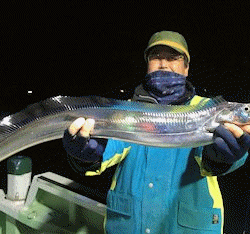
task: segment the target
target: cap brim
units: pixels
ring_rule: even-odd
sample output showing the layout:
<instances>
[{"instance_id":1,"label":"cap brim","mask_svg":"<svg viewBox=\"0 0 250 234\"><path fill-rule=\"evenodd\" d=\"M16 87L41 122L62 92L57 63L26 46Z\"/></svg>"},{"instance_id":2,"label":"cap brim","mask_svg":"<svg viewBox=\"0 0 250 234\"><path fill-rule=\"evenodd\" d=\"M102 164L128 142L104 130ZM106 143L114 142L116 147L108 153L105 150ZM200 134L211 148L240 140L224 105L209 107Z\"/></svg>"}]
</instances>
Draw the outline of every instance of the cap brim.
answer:
<instances>
[{"instance_id":1,"label":"cap brim","mask_svg":"<svg viewBox=\"0 0 250 234\"><path fill-rule=\"evenodd\" d=\"M187 50L181 45L177 43L172 41L163 40L150 44L152 45L148 46L144 52L144 57L146 61L146 55L149 49L153 47L153 46L160 45L165 45L170 47L176 50L181 53L185 53L188 59L188 62L190 62L190 56Z\"/></svg>"}]
</instances>

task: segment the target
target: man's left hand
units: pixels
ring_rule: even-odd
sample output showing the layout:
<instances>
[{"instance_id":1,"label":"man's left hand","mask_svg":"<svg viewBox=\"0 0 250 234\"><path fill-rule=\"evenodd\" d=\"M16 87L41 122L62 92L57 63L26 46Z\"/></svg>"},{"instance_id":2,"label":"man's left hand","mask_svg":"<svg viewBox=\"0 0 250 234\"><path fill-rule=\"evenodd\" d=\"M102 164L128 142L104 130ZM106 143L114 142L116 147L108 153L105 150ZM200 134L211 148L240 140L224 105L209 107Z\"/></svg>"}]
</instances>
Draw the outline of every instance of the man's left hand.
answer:
<instances>
[{"instance_id":1,"label":"man's left hand","mask_svg":"<svg viewBox=\"0 0 250 234\"><path fill-rule=\"evenodd\" d=\"M218 161L223 162L223 161L227 163L233 163L243 157L250 147L250 135L248 134L250 131L250 125L245 125L240 127L230 123L225 123L224 126L221 125L215 129L214 136L214 142L213 146L216 152L217 158Z\"/></svg>"},{"instance_id":2,"label":"man's left hand","mask_svg":"<svg viewBox=\"0 0 250 234\"><path fill-rule=\"evenodd\" d=\"M243 134L244 132L250 134L250 125L246 125L238 126L234 124L230 123L224 123L224 126L233 134L235 138L240 138Z\"/></svg>"}]
</instances>

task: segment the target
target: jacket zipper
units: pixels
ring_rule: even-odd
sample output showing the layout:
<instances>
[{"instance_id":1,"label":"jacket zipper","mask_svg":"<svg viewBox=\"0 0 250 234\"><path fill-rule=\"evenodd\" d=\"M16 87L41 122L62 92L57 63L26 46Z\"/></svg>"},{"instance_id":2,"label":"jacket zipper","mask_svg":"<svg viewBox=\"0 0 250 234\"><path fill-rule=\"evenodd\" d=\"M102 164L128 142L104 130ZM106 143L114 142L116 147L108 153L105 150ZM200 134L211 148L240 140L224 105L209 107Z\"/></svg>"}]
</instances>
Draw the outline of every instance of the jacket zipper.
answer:
<instances>
[{"instance_id":1,"label":"jacket zipper","mask_svg":"<svg viewBox=\"0 0 250 234\"><path fill-rule=\"evenodd\" d=\"M159 104L155 98L148 96L139 95L139 97L146 99L151 99L152 100L157 104Z\"/></svg>"}]
</instances>

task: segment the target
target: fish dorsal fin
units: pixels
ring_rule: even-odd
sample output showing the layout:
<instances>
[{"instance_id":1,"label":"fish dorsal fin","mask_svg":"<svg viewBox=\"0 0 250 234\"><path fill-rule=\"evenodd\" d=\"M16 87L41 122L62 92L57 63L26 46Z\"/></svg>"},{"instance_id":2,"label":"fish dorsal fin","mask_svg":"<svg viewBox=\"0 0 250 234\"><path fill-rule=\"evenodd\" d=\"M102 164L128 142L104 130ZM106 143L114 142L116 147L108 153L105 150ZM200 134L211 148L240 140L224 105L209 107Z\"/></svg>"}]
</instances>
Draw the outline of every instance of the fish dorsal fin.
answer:
<instances>
[{"instance_id":1,"label":"fish dorsal fin","mask_svg":"<svg viewBox=\"0 0 250 234\"><path fill-rule=\"evenodd\" d=\"M141 102L132 102L120 100L110 99L109 106L106 106L106 108L110 108L114 110L121 111L146 112L153 115L156 114L161 114L168 115L180 113L186 113L195 112L209 108L214 107L226 102L222 97L217 97L213 98L202 98L202 101L199 101L199 103L195 105L168 105L156 104Z\"/></svg>"},{"instance_id":2,"label":"fish dorsal fin","mask_svg":"<svg viewBox=\"0 0 250 234\"><path fill-rule=\"evenodd\" d=\"M192 104L188 106L175 106L182 109L182 107L185 112L191 112L195 111L195 112L199 111L203 111L209 108L217 107L217 106L226 104L228 102L221 96L216 96L218 97L208 98L204 98L197 104Z\"/></svg>"},{"instance_id":3,"label":"fish dorsal fin","mask_svg":"<svg viewBox=\"0 0 250 234\"><path fill-rule=\"evenodd\" d=\"M21 110L21 111L11 115L3 117L0 121L0 141L7 136L13 134L17 130L21 128L25 125L31 122L39 119L46 116L51 115L67 110L74 110L79 108L101 106L104 100L98 97L75 97L59 96L55 96L57 97L52 97L33 104L28 105L25 109Z\"/></svg>"}]
</instances>

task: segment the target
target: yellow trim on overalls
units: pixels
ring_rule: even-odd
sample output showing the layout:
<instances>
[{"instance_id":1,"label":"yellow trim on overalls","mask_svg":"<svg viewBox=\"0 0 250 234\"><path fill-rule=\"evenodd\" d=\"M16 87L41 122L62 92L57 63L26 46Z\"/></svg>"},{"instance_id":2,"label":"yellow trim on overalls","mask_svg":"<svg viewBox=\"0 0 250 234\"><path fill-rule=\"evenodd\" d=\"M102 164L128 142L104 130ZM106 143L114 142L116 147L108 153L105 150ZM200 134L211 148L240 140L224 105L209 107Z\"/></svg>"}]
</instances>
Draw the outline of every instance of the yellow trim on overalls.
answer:
<instances>
[{"instance_id":1,"label":"yellow trim on overalls","mask_svg":"<svg viewBox=\"0 0 250 234\"><path fill-rule=\"evenodd\" d=\"M212 177L212 173L207 171L203 168L202 167L202 158L198 156L196 156L194 157L200 168L200 172L201 176L206 177Z\"/></svg>"},{"instance_id":2,"label":"yellow trim on overalls","mask_svg":"<svg viewBox=\"0 0 250 234\"><path fill-rule=\"evenodd\" d=\"M116 154L111 158L110 159L105 161L101 163L101 167L100 169L95 171L96 172L92 171L88 171L84 174L87 176L92 176L99 175L103 172L108 168L115 165L120 163L127 155L129 152L131 148L131 146L130 146L126 148L125 147L122 153L120 154Z\"/></svg>"},{"instance_id":3,"label":"yellow trim on overalls","mask_svg":"<svg viewBox=\"0 0 250 234\"><path fill-rule=\"evenodd\" d=\"M197 162L200 167L201 173L202 176L206 176L209 193L213 200L213 208L216 208L221 209L221 216L222 214L221 221L222 221L221 228L221 234L223 234L224 218L224 212L223 201L221 193L217 179L217 176L212 176L211 173L206 172L201 166L201 158L197 156L195 156L195 158Z\"/></svg>"},{"instance_id":4,"label":"yellow trim on overalls","mask_svg":"<svg viewBox=\"0 0 250 234\"><path fill-rule=\"evenodd\" d=\"M197 95L191 100L190 105L206 104L205 103L210 100L209 98L205 98L200 96L198 96ZM200 168L200 172L201 176L212 176L212 173L207 171L203 168L201 163L202 159L199 156L195 156L195 160L196 160Z\"/></svg>"},{"instance_id":5,"label":"yellow trim on overalls","mask_svg":"<svg viewBox=\"0 0 250 234\"><path fill-rule=\"evenodd\" d=\"M209 192L211 197L212 197L214 202L213 204L213 208L217 208L221 209L221 216L222 214L221 220L222 224L221 225L221 234L223 234L224 218L224 212L223 201L219 186L217 179L217 176L214 176L210 177L206 177L208 185Z\"/></svg>"},{"instance_id":6,"label":"yellow trim on overalls","mask_svg":"<svg viewBox=\"0 0 250 234\"><path fill-rule=\"evenodd\" d=\"M223 234L224 218L224 212L223 201L217 178L217 176L212 176L212 173L207 171L203 168L202 167L202 158L198 157L200 156L195 156L195 160L196 160L200 168L200 170L201 176L202 176L206 177L209 193L210 195L213 200L213 208L217 208L221 210L221 216L222 214L221 220L222 224L221 225L221 234ZM205 103L210 100L208 99L210 98L205 98L205 99L199 96L196 96L191 100L190 105L196 105L200 103L201 102Z\"/></svg>"}]
</instances>

